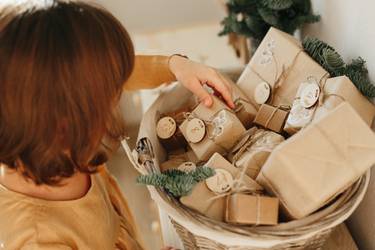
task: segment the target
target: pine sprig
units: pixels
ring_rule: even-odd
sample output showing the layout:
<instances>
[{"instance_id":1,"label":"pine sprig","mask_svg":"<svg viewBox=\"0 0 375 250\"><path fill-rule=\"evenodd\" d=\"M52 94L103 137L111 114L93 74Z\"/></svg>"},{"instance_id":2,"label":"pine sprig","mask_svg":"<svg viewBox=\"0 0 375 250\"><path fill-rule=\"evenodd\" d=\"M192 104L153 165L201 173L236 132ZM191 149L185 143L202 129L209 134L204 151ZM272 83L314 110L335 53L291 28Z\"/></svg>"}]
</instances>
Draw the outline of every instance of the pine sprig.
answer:
<instances>
[{"instance_id":1,"label":"pine sprig","mask_svg":"<svg viewBox=\"0 0 375 250\"><path fill-rule=\"evenodd\" d=\"M360 57L351 61L351 63L346 65L340 54L331 46L324 42L316 38L311 38L307 37L303 42L303 46L305 51L328 72L329 72L332 77L346 75L353 83L362 94L370 98L375 98L375 85L370 81L369 74L365 61Z\"/></svg>"},{"instance_id":2,"label":"pine sprig","mask_svg":"<svg viewBox=\"0 0 375 250\"><path fill-rule=\"evenodd\" d=\"M166 171L162 173L154 173L147 175L142 175L137 177L137 182L141 184L150 185L158 187L164 188L175 197L179 197L188 195L192 190L195 185L199 182L204 180L214 175L215 171L211 168L203 166L204 167L197 167L194 171L188 172L181 171L177 169L171 169Z\"/></svg>"},{"instance_id":3,"label":"pine sprig","mask_svg":"<svg viewBox=\"0 0 375 250\"><path fill-rule=\"evenodd\" d=\"M191 174L195 181L198 182L202 181L214 175L215 173L214 169L211 168L206 166L202 166L202 167L197 168L195 172L194 170Z\"/></svg>"}]
</instances>

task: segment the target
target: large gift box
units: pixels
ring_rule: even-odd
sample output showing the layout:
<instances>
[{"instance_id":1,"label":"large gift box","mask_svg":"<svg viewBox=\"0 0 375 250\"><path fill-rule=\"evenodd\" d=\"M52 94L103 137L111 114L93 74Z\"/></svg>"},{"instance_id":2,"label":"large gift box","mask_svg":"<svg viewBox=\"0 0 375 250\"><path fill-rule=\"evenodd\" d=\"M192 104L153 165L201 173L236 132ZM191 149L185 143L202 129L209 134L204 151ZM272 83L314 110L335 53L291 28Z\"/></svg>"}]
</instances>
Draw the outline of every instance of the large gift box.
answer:
<instances>
[{"instance_id":1,"label":"large gift box","mask_svg":"<svg viewBox=\"0 0 375 250\"><path fill-rule=\"evenodd\" d=\"M315 120L307 127L277 147L275 149L262 168L256 180L268 191L278 197L282 206L289 217L298 219L308 215L322 207L351 185L375 163L375 136L373 132L348 102L344 102L327 114Z\"/></svg>"},{"instance_id":2,"label":"large gift box","mask_svg":"<svg viewBox=\"0 0 375 250\"><path fill-rule=\"evenodd\" d=\"M222 154L226 154L246 130L245 128L232 110L231 110L220 100L217 97L213 96L213 105L209 108L203 104L199 104L191 113L187 119L181 124L180 129L187 141L199 160L205 161L211 157L213 153L218 152Z\"/></svg>"},{"instance_id":3,"label":"large gift box","mask_svg":"<svg viewBox=\"0 0 375 250\"><path fill-rule=\"evenodd\" d=\"M294 99L300 83L310 76L320 80L326 78L329 74L317 63L304 52L301 44L297 39L290 35L275 28L271 28L268 32L241 76L238 81L238 85L252 102L260 105L266 103L274 106L285 105L291 105Z\"/></svg>"},{"instance_id":4,"label":"large gift box","mask_svg":"<svg viewBox=\"0 0 375 250\"><path fill-rule=\"evenodd\" d=\"M216 152L205 165L214 169L215 169L216 174L202 182L198 183L193 189L190 195L181 197L180 200L183 204L205 215L210 218L221 221L224 221L225 216L226 198L225 194L231 191L235 185L235 181L240 179L240 186L237 186L242 190L248 190L254 192L260 192L263 188L248 176L241 174L241 171L235 167L222 156Z\"/></svg>"},{"instance_id":5,"label":"large gift box","mask_svg":"<svg viewBox=\"0 0 375 250\"><path fill-rule=\"evenodd\" d=\"M350 80L347 76L340 76L338 77L330 78L325 81L322 86L317 85L322 93L318 93L318 98L312 107L305 107L304 103L304 99L311 100L309 89L313 90L314 85L319 84L317 83L307 81L301 84L298 90L289 116L286 122L284 130L290 134L293 134L310 123L314 119L318 119L336 107L342 102L347 101L357 112L366 123L371 126L375 113L375 105L366 98L360 92Z\"/></svg>"}]
</instances>

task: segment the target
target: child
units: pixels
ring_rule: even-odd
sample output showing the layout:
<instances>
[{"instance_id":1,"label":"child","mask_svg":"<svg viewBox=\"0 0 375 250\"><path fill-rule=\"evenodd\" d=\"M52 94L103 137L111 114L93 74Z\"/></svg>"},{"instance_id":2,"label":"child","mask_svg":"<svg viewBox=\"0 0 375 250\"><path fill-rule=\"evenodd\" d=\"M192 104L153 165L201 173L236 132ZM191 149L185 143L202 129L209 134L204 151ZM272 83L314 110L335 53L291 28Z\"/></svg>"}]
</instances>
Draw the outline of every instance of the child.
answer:
<instances>
[{"instance_id":1,"label":"child","mask_svg":"<svg viewBox=\"0 0 375 250\"><path fill-rule=\"evenodd\" d=\"M196 94L208 107L212 102L210 95L201 87L205 82L220 92L231 108L233 105L229 83L222 76L212 69L177 55L169 57L157 56L134 56L133 45L124 27L107 11L99 7L80 2L66 1L28 1L20 5L8 4L0 10L0 209L0 249L87 249L92 250L123 249L134 250L142 248L131 213L115 181L108 173L104 165L113 144L123 136L124 128L116 108L123 89L133 90L155 87L163 83L177 80Z\"/></svg>"}]
</instances>

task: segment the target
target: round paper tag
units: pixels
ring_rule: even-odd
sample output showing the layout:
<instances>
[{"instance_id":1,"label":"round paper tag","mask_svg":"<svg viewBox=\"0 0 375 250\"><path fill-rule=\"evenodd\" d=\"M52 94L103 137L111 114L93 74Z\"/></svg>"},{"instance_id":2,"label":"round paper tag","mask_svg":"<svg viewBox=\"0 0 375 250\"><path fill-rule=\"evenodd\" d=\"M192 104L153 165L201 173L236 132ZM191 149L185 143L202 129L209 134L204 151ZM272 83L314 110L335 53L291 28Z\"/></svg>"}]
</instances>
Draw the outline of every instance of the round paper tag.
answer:
<instances>
[{"instance_id":1,"label":"round paper tag","mask_svg":"<svg viewBox=\"0 0 375 250\"><path fill-rule=\"evenodd\" d=\"M188 141L192 142L193 143L197 143L201 141L204 137L206 133L206 129L205 125L203 121L197 118L193 118L192 120L188 121L188 123L186 129L186 134Z\"/></svg>"},{"instance_id":2,"label":"round paper tag","mask_svg":"<svg viewBox=\"0 0 375 250\"><path fill-rule=\"evenodd\" d=\"M318 101L320 93L320 89L318 84L316 83L308 83L305 88L302 90L300 98L301 104L304 108L309 108L315 105L316 102Z\"/></svg>"},{"instance_id":3,"label":"round paper tag","mask_svg":"<svg viewBox=\"0 0 375 250\"><path fill-rule=\"evenodd\" d=\"M215 175L209 178L205 181L208 188L213 192L220 194L228 191L232 188L233 182L233 178L230 172L224 169L215 169Z\"/></svg>"},{"instance_id":4,"label":"round paper tag","mask_svg":"<svg viewBox=\"0 0 375 250\"><path fill-rule=\"evenodd\" d=\"M158 137L162 139L167 139L171 137L175 134L177 127L175 120L171 117L167 116L160 119L157 124L156 129Z\"/></svg>"},{"instance_id":5,"label":"round paper tag","mask_svg":"<svg viewBox=\"0 0 375 250\"><path fill-rule=\"evenodd\" d=\"M177 169L181 171L186 172L186 173L191 172L195 170L196 170L196 164L195 164L192 162L186 162L182 163L180 166L179 165Z\"/></svg>"},{"instance_id":6,"label":"round paper tag","mask_svg":"<svg viewBox=\"0 0 375 250\"><path fill-rule=\"evenodd\" d=\"M268 83L264 82L260 82L256 87L254 93L254 98L255 102L259 104L263 104L266 103L269 98L271 94L271 88Z\"/></svg>"}]
</instances>

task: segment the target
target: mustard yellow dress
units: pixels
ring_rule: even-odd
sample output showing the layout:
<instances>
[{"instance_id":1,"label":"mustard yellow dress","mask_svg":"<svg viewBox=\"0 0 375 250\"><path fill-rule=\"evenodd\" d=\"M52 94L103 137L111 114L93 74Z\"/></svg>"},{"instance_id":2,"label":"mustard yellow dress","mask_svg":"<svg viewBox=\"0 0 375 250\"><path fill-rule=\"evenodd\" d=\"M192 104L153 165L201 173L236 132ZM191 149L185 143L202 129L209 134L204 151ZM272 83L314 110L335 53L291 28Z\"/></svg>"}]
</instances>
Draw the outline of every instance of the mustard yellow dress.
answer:
<instances>
[{"instance_id":1,"label":"mustard yellow dress","mask_svg":"<svg viewBox=\"0 0 375 250\"><path fill-rule=\"evenodd\" d=\"M76 249L83 250L109 250L113 249L130 250L143 249L133 218L126 201L115 180L108 172L105 166L102 166L98 173L91 175L91 186L87 194L79 199L68 201L51 201L35 198L11 191L0 184L0 249L13 250L31 250L35 249L50 250ZM174 77L168 66L168 57L158 56L137 56L134 71L125 85L125 90L135 90L156 87L163 83L173 81Z\"/></svg>"}]
</instances>

